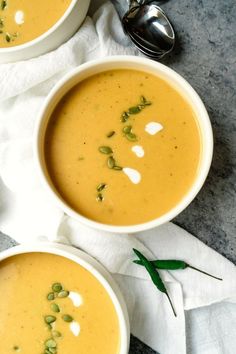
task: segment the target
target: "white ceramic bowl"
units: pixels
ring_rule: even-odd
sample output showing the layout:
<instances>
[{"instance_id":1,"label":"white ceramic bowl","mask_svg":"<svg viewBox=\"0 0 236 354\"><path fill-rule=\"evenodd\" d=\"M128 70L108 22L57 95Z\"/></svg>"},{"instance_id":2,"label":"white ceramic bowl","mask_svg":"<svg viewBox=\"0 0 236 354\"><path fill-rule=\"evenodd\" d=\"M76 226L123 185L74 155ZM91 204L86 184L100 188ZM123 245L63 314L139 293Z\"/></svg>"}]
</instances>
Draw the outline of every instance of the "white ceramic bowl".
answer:
<instances>
[{"instance_id":1,"label":"white ceramic bowl","mask_svg":"<svg viewBox=\"0 0 236 354\"><path fill-rule=\"evenodd\" d=\"M49 243L40 242L24 245L16 246L6 250L0 253L0 262L5 259L18 254L41 252L46 253L53 254L64 257L68 259L77 263L89 271L102 285L105 289L113 303L118 317L120 331L121 341L120 349L119 354L127 354L129 349L130 330L127 309L122 295L117 285L111 276L108 272L103 266L90 256L83 252L73 247L61 244L53 243Z\"/></svg>"},{"instance_id":2,"label":"white ceramic bowl","mask_svg":"<svg viewBox=\"0 0 236 354\"><path fill-rule=\"evenodd\" d=\"M79 27L83 21L87 13L90 4L90 0L71 0L71 3L61 18L46 32L32 41L17 46L6 48L0 48L0 64L5 63L28 59L34 57L35 57L50 51L56 48L64 42L68 40L76 31Z\"/></svg>"},{"instance_id":3,"label":"white ceramic bowl","mask_svg":"<svg viewBox=\"0 0 236 354\"><path fill-rule=\"evenodd\" d=\"M207 112L203 103L198 95L188 82L173 70L161 64L148 59L131 56L115 56L108 58L102 59L87 63L79 67L67 75L55 86L46 99L39 116L35 137L35 158L41 180L46 189L56 203L65 213L90 227L101 230L118 233L133 233L149 229L160 225L171 220L184 210L195 197L200 190L206 178L211 164L213 149L213 138L211 124ZM53 186L47 173L46 166L44 159L44 139L45 133L50 116L56 105L68 90L70 90L74 85L90 76L100 72L115 69L131 69L144 71L160 77L164 79L180 92L183 97L188 101L195 113L200 127L202 140L202 152L199 169L195 180L190 190L176 206L164 215L153 220L142 224L127 226L116 226L99 223L91 220L83 216L76 212L62 199Z\"/></svg>"}]
</instances>

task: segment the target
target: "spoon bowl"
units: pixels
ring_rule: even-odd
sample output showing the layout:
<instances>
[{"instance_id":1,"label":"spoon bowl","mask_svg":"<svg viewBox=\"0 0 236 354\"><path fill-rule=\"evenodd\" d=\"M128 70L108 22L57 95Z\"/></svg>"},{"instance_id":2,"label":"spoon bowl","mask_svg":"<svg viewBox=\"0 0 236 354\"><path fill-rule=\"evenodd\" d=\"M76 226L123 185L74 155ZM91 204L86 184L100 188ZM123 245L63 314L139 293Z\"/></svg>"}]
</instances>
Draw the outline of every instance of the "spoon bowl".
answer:
<instances>
[{"instance_id":1,"label":"spoon bowl","mask_svg":"<svg viewBox=\"0 0 236 354\"><path fill-rule=\"evenodd\" d=\"M124 16L122 22L125 30L133 42L138 48L141 51L149 57L160 58L173 50L175 42L175 32L169 20L163 10L158 6L156 2L147 3L141 4L136 1L131 1L129 10Z\"/></svg>"}]
</instances>

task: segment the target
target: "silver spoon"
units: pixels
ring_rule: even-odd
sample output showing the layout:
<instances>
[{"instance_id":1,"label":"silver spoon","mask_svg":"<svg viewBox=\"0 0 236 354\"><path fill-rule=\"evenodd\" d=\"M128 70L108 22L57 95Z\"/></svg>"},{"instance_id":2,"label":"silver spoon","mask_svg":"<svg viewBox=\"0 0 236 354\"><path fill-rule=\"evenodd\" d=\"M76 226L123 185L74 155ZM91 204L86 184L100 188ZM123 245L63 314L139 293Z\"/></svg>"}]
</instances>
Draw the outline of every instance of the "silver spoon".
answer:
<instances>
[{"instance_id":1,"label":"silver spoon","mask_svg":"<svg viewBox=\"0 0 236 354\"><path fill-rule=\"evenodd\" d=\"M173 50L175 42L175 32L170 22L165 14L155 1L146 3L142 0L138 1L136 0L128 0L129 6L129 10L124 16L122 20L123 25L126 32L138 49L148 56L152 58L158 59L162 57Z\"/></svg>"}]
</instances>

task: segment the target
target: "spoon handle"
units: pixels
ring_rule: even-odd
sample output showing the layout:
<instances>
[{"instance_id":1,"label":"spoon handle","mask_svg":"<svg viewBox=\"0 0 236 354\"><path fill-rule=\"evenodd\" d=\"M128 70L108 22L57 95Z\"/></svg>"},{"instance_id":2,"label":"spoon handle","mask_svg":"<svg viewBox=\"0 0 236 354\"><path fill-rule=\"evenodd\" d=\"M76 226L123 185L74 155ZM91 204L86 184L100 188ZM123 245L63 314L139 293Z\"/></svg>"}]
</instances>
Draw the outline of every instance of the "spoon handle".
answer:
<instances>
[{"instance_id":1,"label":"spoon handle","mask_svg":"<svg viewBox=\"0 0 236 354\"><path fill-rule=\"evenodd\" d=\"M142 1L138 0L127 0L129 7L129 9L133 9L131 8L139 6L141 5L143 1L141 0Z\"/></svg>"}]
</instances>

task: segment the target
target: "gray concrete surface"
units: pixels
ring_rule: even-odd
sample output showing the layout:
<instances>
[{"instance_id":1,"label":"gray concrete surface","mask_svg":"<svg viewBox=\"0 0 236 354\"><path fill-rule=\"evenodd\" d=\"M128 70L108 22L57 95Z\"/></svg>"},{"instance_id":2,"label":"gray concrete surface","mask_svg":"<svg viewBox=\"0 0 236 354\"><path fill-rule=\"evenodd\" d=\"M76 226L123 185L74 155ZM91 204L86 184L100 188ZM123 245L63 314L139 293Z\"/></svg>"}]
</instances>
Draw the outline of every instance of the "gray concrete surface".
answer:
<instances>
[{"instance_id":1,"label":"gray concrete surface","mask_svg":"<svg viewBox=\"0 0 236 354\"><path fill-rule=\"evenodd\" d=\"M195 235L204 242L225 256L236 264L236 140L236 96L235 92L236 86L236 4L235 0L170 0L160 2L172 21L178 35L178 44L174 53L162 60L163 63L173 68L188 80L201 96L208 110L213 126L215 138L215 150L212 167L206 183L196 200L174 221ZM130 354L154 354L155 352L148 348L132 336ZM14 241L3 234L0 239L0 251L13 245ZM118 1L113 2L118 5Z\"/></svg>"}]
</instances>

